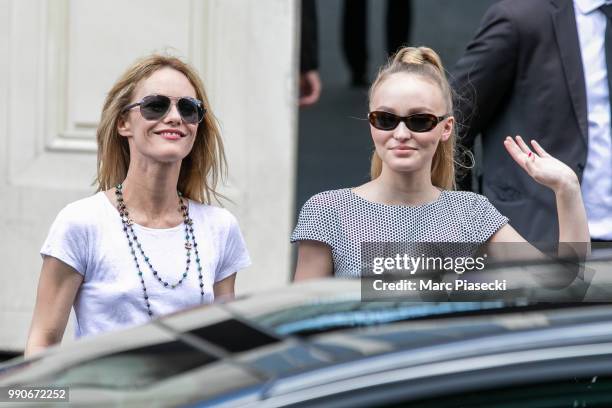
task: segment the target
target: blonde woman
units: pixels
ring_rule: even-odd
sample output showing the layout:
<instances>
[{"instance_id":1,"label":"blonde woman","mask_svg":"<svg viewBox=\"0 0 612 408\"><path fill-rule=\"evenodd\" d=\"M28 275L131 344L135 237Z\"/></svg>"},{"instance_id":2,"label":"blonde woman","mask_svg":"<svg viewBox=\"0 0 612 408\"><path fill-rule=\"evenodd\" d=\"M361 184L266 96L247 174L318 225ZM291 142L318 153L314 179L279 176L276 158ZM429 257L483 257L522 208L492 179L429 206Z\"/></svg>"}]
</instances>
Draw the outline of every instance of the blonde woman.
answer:
<instances>
[{"instance_id":1,"label":"blonde woman","mask_svg":"<svg viewBox=\"0 0 612 408\"><path fill-rule=\"evenodd\" d=\"M472 243L525 241L508 223L508 219L497 211L485 197L470 192L454 191L455 120L453 116L452 95L439 56L432 49L407 47L398 51L380 71L369 92L369 124L375 148L371 168L371 181L358 187L324 192L311 197L302 208L297 225L291 237L291 242L299 242L298 257L295 280L327 276L358 277L361 270L360 244L364 242L468 242ZM536 141L531 142L532 149L518 136L504 141L508 153L535 181L553 190L556 197L560 227L560 242L590 242L588 227L577 177L569 167L547 154Z\"/></svg>"},{"instance_id":2,"label":"blonde woman","mask_svg":"<svg viewBox=\"0 0 612 408\"><path fill-rule=\"evenodd\" d=\"M97 134L98 151L97 194L70 204L59 213L41 250L43 261L34 314L26 349L26 356L61 341L72 306L76 315L76 336L81 337L144 323L155 317L196 305L213 302L216 297L233 297L235 273L251 263L236 219L226 210L209 204L218 196L215 186L225 169L224 152L219 130L210 108L202 82L193 68L175 57L153 55L137 62L126 71L109 92L105 101Z\"/></svg>"}]
</instances>

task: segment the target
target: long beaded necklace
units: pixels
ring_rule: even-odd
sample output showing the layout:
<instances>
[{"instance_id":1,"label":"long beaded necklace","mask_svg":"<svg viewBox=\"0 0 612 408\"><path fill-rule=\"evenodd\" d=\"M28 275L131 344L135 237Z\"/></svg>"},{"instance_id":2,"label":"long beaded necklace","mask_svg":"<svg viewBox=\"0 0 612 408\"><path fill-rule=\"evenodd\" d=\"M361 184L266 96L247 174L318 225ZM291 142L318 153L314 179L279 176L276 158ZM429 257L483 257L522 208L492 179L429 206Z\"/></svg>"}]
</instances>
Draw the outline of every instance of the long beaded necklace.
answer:
<instances>
[{"instance_id":1,"label":"long beaded necklace","mask_svg":"<svg viewBox=\"0 0 612 408\"><path fill-rule=\"evenodd\" d=\"M142 259L147 265L149 269L160 284L165 288L174 289L181 285L188 275L191 262L191 250L193 249L197 266L199 283L201 296L201 303L203 303L204 294L202 269L193 226L193 221L189 216L188 207L183 200L182 194L178 191L179 204L183 217L185 233L186 264L185 269L180 278L175 283L171 283L163 279L152 265L149 257L145 254L133 228L134 221L129 217L129 213L124 201L122 189L122 184L118 184L115 191L117 202L117 207L123 226L123 231L125 232L133 259L135 263L143 290L143 296L149 316L153 316L148 294L143 275L137 255L137 250L141 255Z\"/></svg>"}]
</instances>

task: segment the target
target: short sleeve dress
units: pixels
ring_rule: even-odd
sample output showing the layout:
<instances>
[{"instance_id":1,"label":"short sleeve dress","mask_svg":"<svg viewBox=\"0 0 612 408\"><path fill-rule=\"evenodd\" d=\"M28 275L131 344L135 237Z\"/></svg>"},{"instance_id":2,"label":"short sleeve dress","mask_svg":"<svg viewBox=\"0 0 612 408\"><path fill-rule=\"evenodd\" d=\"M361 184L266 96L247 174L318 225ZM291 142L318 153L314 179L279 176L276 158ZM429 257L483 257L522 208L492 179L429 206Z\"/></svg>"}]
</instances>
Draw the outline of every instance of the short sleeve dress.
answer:
<instances>
[{"instance_id":1,"label":"short sleeve dress","mask_svg":"<svg viewBox=\"0 0 612 408\"><path fill-rule=\"evenodd\" d=\"M319 193L309 199L302 208L290 241L312 240L322 242L330 246L332 253L335 277L359 277L361 272L361 242L443 242L484 243L508 221L485 197L471 192L443 190L437 200L420 206L386 205L369 201L357 195L349 188Z\"/></svg>"}]
</instances>

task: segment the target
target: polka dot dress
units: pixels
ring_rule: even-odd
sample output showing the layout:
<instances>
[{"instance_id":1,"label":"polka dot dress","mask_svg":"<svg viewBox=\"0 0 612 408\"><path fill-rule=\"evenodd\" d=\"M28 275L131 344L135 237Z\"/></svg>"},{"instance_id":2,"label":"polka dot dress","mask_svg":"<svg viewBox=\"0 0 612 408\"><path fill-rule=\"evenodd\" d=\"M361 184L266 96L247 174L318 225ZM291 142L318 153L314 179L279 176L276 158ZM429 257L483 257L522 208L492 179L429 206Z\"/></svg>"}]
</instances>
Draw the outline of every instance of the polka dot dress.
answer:
<instances>
[{"instance_id":1,"label":"polka dot dress","mask_svg":"<svg viewBox=\"0 0 612 408\"><path fill-rule=\"evenodd\" d=\"M418 206L387 205L369 201L353 193L350 188L319 193L308 200L301 209L297 225L291 237L291 242L303 240L311 240L323 242L331 247L334 266L334 274L338 277L359 277L361 269L361 242L453 242L484 243L501 227L508 222L508 218L500 214L486 197L471 192L457 191L442 191L437 201Z\"/></svg>"}]
</instances>

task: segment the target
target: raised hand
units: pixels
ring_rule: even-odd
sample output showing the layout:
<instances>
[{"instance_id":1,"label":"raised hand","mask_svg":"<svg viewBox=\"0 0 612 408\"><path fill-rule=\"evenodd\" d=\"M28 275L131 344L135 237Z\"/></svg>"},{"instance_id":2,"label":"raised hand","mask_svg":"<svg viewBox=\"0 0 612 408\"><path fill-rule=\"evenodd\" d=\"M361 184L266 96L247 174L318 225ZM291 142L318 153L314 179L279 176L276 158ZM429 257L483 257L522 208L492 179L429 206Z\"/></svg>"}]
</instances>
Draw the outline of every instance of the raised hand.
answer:
<instances>
[{"instance_id":1,"label":"raised hand","mask_svg":"<svg viewBox=\"0 0 612 408\"><path fill-rule=\"evenodd\" d=\"M511 156L533 179L539 183L551 189L556 193L567 187L574 188L578 185L578 179L574 171L564 163L548 154L535 140L530 140L534 151L525 143L521 136L517 135L514 139L509 136L504 140L504 145Z\"/></svg>"}]
</instances>

